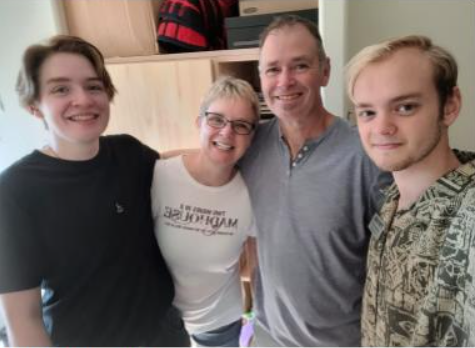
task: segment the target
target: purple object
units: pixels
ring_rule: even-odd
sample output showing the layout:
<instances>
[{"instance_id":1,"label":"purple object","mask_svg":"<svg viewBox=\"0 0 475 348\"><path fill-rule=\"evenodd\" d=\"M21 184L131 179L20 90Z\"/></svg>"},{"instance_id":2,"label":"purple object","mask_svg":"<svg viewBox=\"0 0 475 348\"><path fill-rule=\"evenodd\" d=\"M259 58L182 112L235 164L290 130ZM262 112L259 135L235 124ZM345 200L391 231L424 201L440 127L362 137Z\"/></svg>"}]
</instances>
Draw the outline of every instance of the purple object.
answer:
<instances>
[{"instance_id":1,"label":"purple object","mask_svg":"<svg viewBox=\"0 0 475 348\"><path fill-rule=\"evenodd\" d=\"M240 346L243 347L249 347L253 336L253 321L251 320L247 320L245 324L242 327L240 337Z\"/></svg>"}]
</instances>

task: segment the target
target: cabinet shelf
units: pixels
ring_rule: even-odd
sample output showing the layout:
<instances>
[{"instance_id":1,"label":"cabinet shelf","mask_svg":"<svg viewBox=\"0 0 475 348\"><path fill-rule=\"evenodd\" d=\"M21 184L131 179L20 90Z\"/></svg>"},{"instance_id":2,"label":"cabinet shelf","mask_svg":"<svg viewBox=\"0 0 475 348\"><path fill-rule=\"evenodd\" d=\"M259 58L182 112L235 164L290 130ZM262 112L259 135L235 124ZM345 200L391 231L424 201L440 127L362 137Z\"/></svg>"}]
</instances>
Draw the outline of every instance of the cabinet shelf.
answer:
<instances>
[{"instance_id":1,"label":"cabinet shelf","mask_svg":"<svg viewBox=\"0 0 475 348\"><path fill-rule=\"evenodd\" d=\"M161 61L183 60L194 59L211 59L217 63L252 61L258 61L258 48L248 48L246 49L218 50L214 51L207 51L187 53L164 54L140 56L120 57L111 57L106 59L106 64L140 63L146 62Z\"/></svg>"}]
</instances>

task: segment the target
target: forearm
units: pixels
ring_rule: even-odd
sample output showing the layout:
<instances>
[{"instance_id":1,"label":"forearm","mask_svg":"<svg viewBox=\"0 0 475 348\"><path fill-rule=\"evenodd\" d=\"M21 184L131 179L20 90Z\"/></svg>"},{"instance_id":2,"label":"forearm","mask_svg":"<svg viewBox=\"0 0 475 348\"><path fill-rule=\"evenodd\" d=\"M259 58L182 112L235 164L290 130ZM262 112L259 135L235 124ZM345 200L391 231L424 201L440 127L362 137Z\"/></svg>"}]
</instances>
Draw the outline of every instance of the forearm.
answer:
<instances>
[{"instance_id":1,"label":"forearm","mask_svg":"<svg viewBox=\"0 0 475 348\"><path fill-rule=\"evenodd\" d=\"M20 347L31 346L43 347L52 346L51 339L47 333L42 321L40 322L32 321L28 321L21 323L7 323L7 331L9 346L16 346Z\"/></svg>"},{"instance_id":2,"label":"forearm","mask_svg":"<svg viewBox=\"0 0 475 348\"><path fill-rule=\"evenodd\" d=\"M185 155L199 151L197 148L184 148L180 149L177 149L160 152L160 159L167 159L178 156L183 155Z\"/></svg>"},{"instance_id":3,"label":"forearm","mask_svg":"<svg viewBox=\"0 0 475 348\"><path fill-rule=\"evenodd\" d=\"M39 288L35 288L27 290L2 294L0 296L0 307L2 310L10 346L52 346L51 340L45 328L42 315L41 302L41 292Z\"/></svg>"}]
</instances>

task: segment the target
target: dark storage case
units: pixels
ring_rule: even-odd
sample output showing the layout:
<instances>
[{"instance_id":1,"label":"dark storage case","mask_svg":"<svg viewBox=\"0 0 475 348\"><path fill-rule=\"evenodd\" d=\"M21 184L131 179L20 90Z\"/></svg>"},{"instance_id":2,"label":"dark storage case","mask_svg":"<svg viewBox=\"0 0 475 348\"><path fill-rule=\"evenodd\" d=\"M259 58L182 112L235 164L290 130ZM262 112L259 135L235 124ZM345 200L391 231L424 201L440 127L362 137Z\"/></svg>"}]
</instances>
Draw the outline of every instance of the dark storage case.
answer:
<instances>
[{"instance_id":1,"label":"dark storage case","mask_svg":"<svg viewBox=\"0 0 475 348\"><path fill-rule=\"evenodd\" d=\"M318 23L318 8L313 9L280 13L234 17L229 17L225 19L225 23L227 36L227 44L229 49L238 49L243 48L258 47L259 43L259 35L264 29L274 18L284 14L295 14L310 20L315 23Z\"/></svg>"}]
</instances>

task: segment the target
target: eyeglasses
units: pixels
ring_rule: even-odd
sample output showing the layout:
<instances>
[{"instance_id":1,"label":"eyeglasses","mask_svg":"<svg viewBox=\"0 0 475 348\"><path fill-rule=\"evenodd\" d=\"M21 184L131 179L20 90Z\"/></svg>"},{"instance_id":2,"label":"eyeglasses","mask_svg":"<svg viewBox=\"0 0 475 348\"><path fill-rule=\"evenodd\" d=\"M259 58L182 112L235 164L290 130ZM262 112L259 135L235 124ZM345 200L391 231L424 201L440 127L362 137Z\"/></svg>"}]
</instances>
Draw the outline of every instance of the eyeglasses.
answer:
<instances>
[{"instance_id":1,"label":"eyeglasses","mask_svg":"<svg viewBox=\"0 0 475 348\"><path fill-rule=\"evenodd\" d=\"M229 120L221 114L212 112L205 112L206 122L208 126L218 129L222 129L229 123L231 124L231 128L236 134L243 135L248 135L254 131L256 125L249 122L242 120Z\"/></svg>"}]
</instances>

